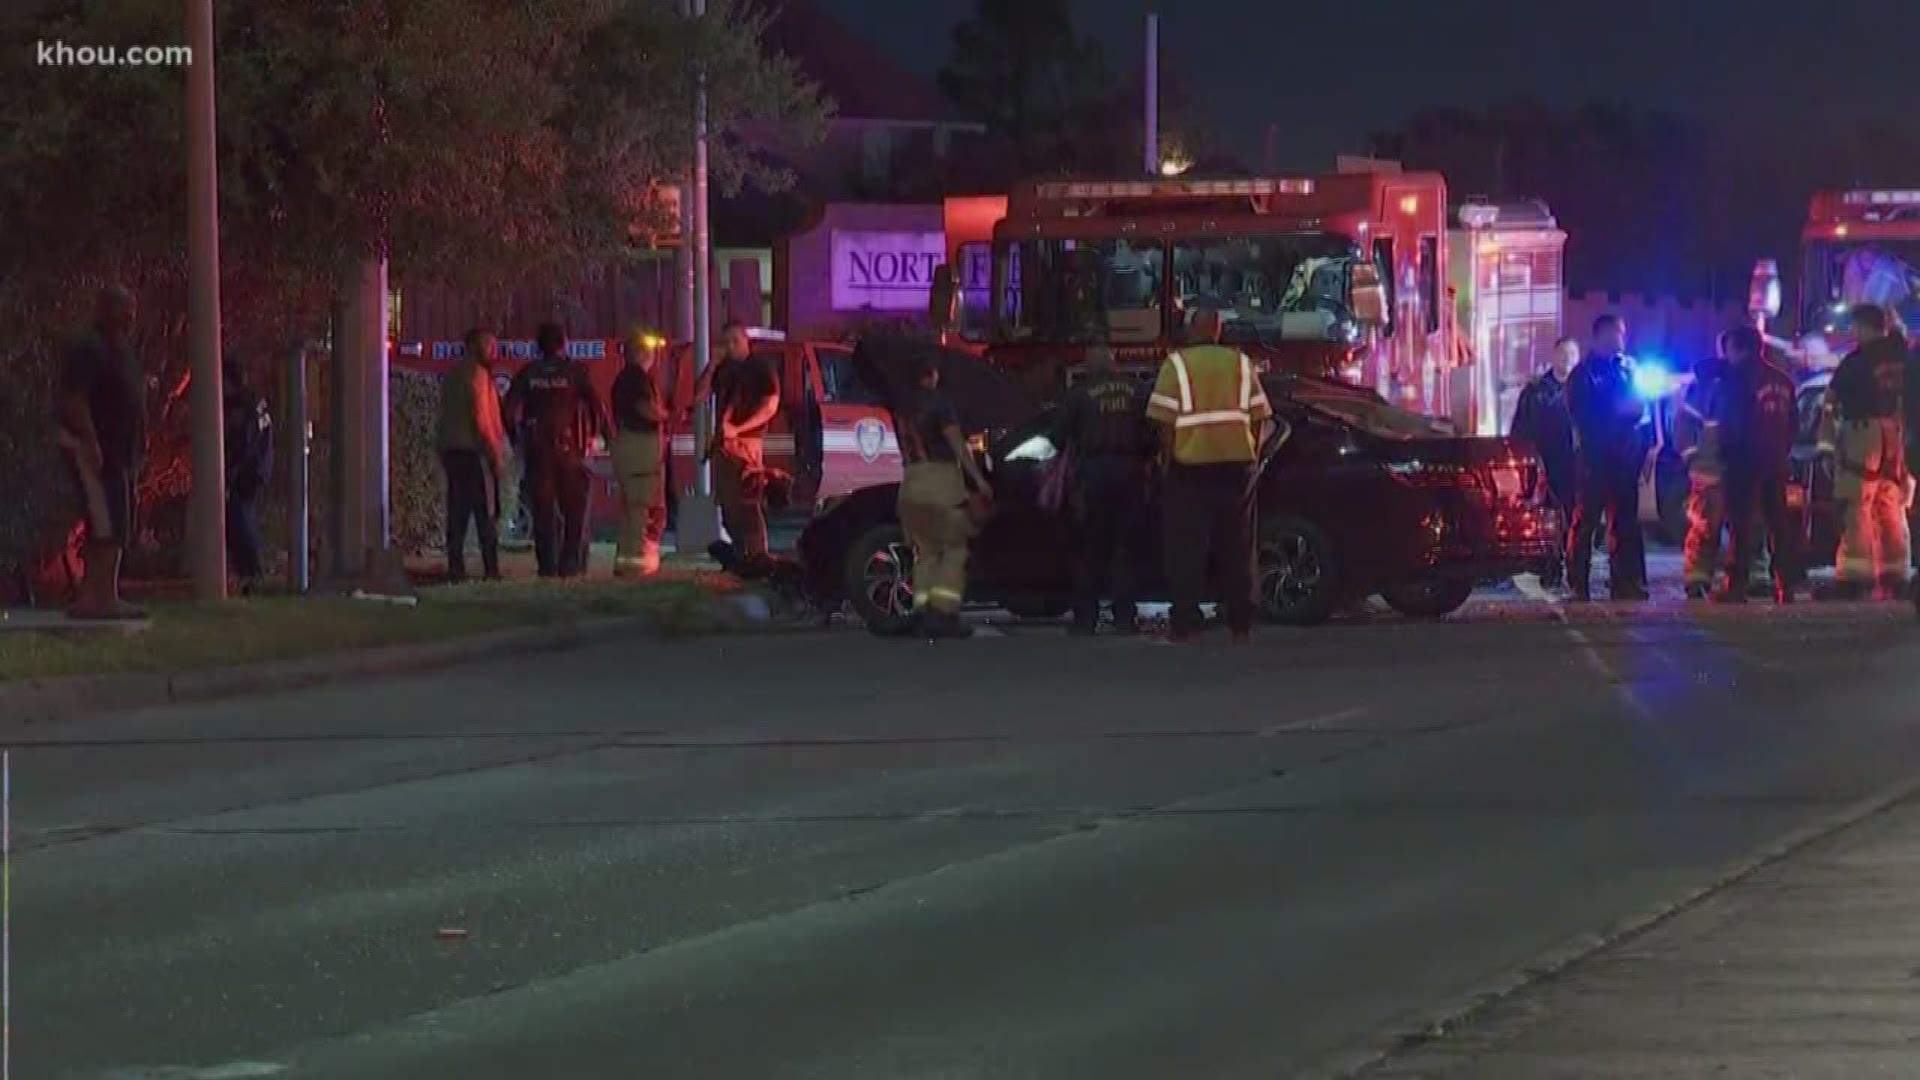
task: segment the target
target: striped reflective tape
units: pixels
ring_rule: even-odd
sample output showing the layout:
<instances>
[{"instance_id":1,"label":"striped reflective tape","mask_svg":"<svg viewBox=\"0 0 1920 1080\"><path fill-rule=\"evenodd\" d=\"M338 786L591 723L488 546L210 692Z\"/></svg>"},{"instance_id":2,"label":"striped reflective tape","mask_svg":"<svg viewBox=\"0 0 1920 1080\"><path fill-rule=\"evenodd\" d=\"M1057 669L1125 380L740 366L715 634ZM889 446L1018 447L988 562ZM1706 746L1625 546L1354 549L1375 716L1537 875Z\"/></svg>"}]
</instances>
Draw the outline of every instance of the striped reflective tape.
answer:
<instances>
[{"instance_id":1,"label":"striped reflective tape","mask_svg":"<svg viewBox=\"0 0 1920 1080\"><path fill-rule=\"evenodd\" d=\"M1250 425L1250 413L1240 410L1219 410L1213 411L1187 414L1178 417L1175 422L1176 428L1183 428L1233 423L1241 425Z\"/></svg>"}]
</instances>

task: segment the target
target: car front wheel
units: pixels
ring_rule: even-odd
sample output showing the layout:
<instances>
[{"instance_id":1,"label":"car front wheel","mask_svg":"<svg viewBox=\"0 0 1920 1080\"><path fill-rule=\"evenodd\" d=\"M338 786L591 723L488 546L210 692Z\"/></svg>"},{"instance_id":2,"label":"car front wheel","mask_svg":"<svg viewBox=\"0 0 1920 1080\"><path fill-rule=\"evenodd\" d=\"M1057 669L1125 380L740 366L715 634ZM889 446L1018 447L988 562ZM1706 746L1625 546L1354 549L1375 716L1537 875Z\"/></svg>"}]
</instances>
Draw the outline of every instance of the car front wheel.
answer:
<instances>
[{"instance_id":1,"label":"car front wheel","mask_svg":"<svg viewBox=\"0 0 1920 1080\"><path fill-rule=\"evenodd\" d=\"M862 531L848 548L843 565L844 588L853 609L872 633L884 636L899 636L911 629L914 610L913 566L914 556L912 546L897 523L887 522Z\"/></svg>"},{"instance_id":2,"label":"car front wheel","mask_svg":"<svg viewBox=\"0 0 1920 1080\"><path fill-rule=\"evenodd\" d=\"M1439 619L1457 610L1467 602L1473 592L1473 583L1469 581L1436 579L1403 583L1382 590L1382 598L1397 612L1406 617L1426 620Z\"/></svg>"},{"instance_id":3,"label":"car front wheel","mask_svg":"<svg viewBox=\"0 0 1920 1080\"><path fill-rule=\"evenodd\" d=\"M1332 615L1338 600L1338 560L1331 540L1323 530L1303 517L1287 516L1263 523L1259 535L1257 573L1261 615L1270 621L1284 625L1309 626L1325 622Z\"/></svg>"}]
</instances>

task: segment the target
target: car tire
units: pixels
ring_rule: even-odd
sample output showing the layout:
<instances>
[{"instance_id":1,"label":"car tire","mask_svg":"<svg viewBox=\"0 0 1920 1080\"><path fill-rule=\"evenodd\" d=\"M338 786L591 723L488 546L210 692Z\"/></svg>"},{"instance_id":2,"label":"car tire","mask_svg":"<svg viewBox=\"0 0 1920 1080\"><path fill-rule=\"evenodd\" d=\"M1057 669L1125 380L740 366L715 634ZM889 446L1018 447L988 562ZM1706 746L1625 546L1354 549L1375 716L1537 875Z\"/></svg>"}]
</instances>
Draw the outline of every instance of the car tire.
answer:
<instances>
[{"instance_id":1,"label":"car tire","mask_svg":"<svg viewBox=\"0 0 1920 1080\"><path fill-rule=\"evenodd\" d=\"M843 562L843 588L853 611L872 633L881 636L901 636L911 631L914 620L912 569L913 561L912 547L899 523L886 522L864 529L846 550Z\"/></svg>"},{"instance_id":2,"label":"car tire","mask_svg":"<svg viewBox=\"0 0 1920 1080\"><path fill-rule=\"evenodd\" d=\"M1332 615L1339 601L1339 561L1331 538L1319 527L1305 518L1289 515L1262 522L1259 532L1256 570L1260 615L1272 623L1294 626L1311 626L1326 622Z\"/></svg>"},{"instance_id":3,"label":"car tire","mask_svg":"<svg viewBox=\"0 0 1920 1080\"><path fill-rule=\"evenodd\" d=\"M1473 583L1469 581L1440 579L1404 583L1381 590L1382 597L1393 610L1408 618L1424 620L1436 620L1455 612L1469 600L1473 591Z\"/></svg>"}]
</instances>

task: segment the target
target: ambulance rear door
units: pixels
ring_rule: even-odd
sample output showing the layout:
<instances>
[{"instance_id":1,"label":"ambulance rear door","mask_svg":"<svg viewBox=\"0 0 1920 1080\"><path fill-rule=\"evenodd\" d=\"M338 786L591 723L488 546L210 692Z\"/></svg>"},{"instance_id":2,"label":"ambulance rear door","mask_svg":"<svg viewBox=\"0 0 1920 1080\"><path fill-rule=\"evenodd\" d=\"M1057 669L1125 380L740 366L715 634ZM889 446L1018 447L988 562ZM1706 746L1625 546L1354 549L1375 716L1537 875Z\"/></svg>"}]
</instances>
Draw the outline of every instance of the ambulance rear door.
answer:
<instances>
[{"instance_id":1,"label":"ambulance rear door","mask_svg":"<svg viewBox=\"0 0 1920 1080\"><path fill-rule=\"evenodd\" d=\"M884 395L861 379L852 361L851 347L832 344L809 345L816 381L820 436L820 483L814 499L830 498L875 485L899 482L902 472L900 453Z\"/></svg>"}]
</instances>

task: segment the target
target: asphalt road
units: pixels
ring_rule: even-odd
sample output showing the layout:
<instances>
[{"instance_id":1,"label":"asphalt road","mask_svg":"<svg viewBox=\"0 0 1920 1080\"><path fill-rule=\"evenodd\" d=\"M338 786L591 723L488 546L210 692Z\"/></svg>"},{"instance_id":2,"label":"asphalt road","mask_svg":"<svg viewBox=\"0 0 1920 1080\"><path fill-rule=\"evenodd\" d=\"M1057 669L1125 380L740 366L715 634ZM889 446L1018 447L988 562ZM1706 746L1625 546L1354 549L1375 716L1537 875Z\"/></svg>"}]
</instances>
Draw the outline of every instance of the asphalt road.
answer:
<instances>
[{"instance_id":1,"label":"asphalt road","mask_svg":"<svg viewBox=\"0 0 1920 1080\"><path fill-rule=\"evenodd\" d=\"M1580 610L1512 599L1476 601L1458 622L1433 626L1381 620L1262 634L1251 648L1067 640L1051 627L941 645L875 640L857 631L610 646L482 670L5 732L9 739L65 740L13 751L12 1062L19 1077L631 1078L1192 1078L1285 1076L1398 1025L1567 939L1693 886L1770 839L1904 777L1920 759L1920 713L1912 697L1920 638L1910 610L1866 607Z\"/></svg>"}]
</instances>

